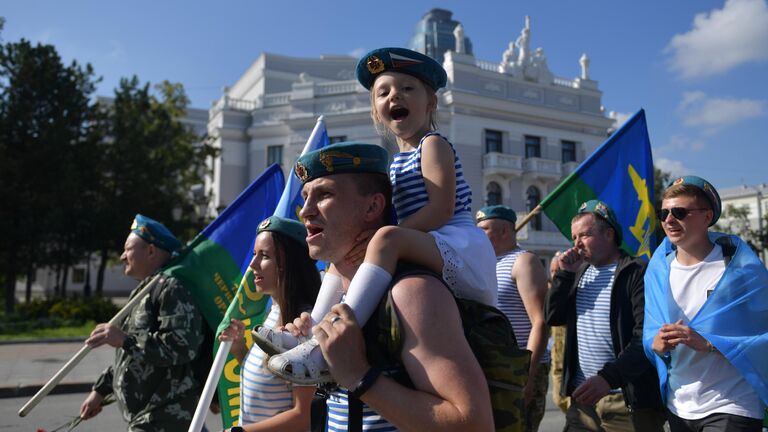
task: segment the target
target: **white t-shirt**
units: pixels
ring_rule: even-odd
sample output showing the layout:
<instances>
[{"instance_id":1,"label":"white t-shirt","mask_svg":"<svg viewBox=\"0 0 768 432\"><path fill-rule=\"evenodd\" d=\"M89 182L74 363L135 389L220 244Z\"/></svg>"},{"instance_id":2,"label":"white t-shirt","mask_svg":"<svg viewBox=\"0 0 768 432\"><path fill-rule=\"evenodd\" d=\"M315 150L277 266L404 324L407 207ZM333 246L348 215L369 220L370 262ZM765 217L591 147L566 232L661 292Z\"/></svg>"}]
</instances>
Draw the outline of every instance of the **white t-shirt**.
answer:
<instances>
[{"instance_id":1,"label":"white t-shirt","mask_svg":"<svg viewBox=\"0 0 768 432\"><path fill-rule=\"evenodd\" d=\"M715 413L725 413L754 418L763 418L763 407L758 395L737 369L720 353L699 352L681 343L671 353L671 366L667 391L667 406L676 416L693 421ZM712 251L702 262L689 266L682 265L676 259L671 262L670 285L673 297L687 318L686 323L693 319L717 285L726 268L721 246L715 245ZM728 289L728 287L720 287L716 289Z\"/></svg>"}]
</instances>

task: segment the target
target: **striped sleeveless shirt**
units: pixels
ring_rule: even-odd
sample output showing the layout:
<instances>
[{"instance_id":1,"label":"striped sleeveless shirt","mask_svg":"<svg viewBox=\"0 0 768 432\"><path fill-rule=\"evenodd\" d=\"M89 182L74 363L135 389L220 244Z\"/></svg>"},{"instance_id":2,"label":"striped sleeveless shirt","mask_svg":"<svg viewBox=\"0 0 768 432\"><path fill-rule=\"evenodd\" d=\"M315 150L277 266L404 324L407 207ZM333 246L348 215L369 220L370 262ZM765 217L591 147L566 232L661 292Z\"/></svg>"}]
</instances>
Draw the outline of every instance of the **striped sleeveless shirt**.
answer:
<instances>
[{"instance_id":1,"label":"striped sleeveless shirt","mask_svg":"<svg viewBox=\"0 0 768 432\"><path fill-rule=\"evenodd\" d=\"M515 281L511 275L512 269L518 257L528 251L518 248L498 257L496 267L497 271L498 295L498 309L502 311L508 318L513 328L519 346L523 348L527 347L529 337L532 329L532 325L520 295ZM540 359L540 363L548 363L550 359L550 353L546 348Z\"/></svg>"},{"instance_id":2,"label":"striped sleeveless shirt","mask_svg":"<svg viewBox=\"0 0 768 432\"><path fill-rule=\"evenodd\" d=\"M330 394L327 402L328 416L326 428L327 432L339 432L348 430L348 403L347 392L343 389ZM380 415L379 415L363 402L362 427L362 431L392 432L398 430Z\"/></svg>"},{"instance_id":3,"label":"striped sleeveless shirt","mask_svg":"<svg viewBox=\"0 0 768 432\"><path fill-rule=\"evenodd\" d=\"M588 378L596 375L607 362L613 361L616 357L613 350L610 321L611 296L617 263L597 267L590 265L585 271L578 283L576 294L576 325L578 366L574 378L574 385L578 386ZM611 391L615 393L621 389Z\"/></svg>"},{"instance_id":4,"label":"striped sleeveless shirt","mask_svg":"<svg viewBox=\"0 0 768 432\"><path fill-rule=\"evenodd\" d=\"M291 384L273 375L265 366L266 355L255 343L248 353L241 371L241 378L240 393L241 397L240 416L240 425L248 424L262 421L289 409L293 406L293 394ZM274 303L264 323L266 327L274 328L277 324L280 314L279 306Z\"/></svg>"},{"instance_id":5,"label":"striped sleeveless shirt","mask_svg":"<svg viewBox=\"0 0 768 432\"><path fill-rule=\"evenodd\" d=\"M427 204L429 199L422 174L421 155L422 144L427 137L434 135L442 136L434 132L429 132L421 139L417 148L413 151L397 153L390 167L390 178L393 188L393 202L397 215L398 220L401 221L416 212ZM462 165L452 144L449 142L454 155L454 165L456 173L456 186L455 209L454 215L464 212L471 214L471 189L464 179Z\"/></svg>"}]
</instances>

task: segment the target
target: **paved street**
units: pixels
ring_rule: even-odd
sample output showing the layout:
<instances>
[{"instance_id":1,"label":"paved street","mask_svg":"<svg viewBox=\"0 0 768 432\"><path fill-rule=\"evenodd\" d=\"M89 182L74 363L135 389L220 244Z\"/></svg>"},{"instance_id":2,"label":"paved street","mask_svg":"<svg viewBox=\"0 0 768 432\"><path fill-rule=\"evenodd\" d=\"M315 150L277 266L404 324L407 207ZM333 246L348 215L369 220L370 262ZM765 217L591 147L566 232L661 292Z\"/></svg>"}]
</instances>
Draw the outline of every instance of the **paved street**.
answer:
<instances>
[{"instance_id":1,"label":"paved street","mask_svg":"<svg viewBox=\"0 0 768 432\"><path fill-rule=\"evenodd\" d=\"M35 431L39 428L49 431L65 423L77 414L91 384L105 366L112 363L114 352L112 348L100 348L92 351L63 381L60 390L64 390L67 394L53 394L45 398L24 418L18 417L18 411L42 385L82 347L82 342L62 342L58 343L40 343L0 344L0 417L0 432L11 431ZM108 406L95 418L81 424L75 431L115 431L124 430L124 423L116 407ZM550 396L544 420L540 428L540 432L561 432L564 422L564 417L560 411L552 405ZM209 430L214 431L221 430L220 417L209 413L206 423Z\"/></svg>"}]
</instances>

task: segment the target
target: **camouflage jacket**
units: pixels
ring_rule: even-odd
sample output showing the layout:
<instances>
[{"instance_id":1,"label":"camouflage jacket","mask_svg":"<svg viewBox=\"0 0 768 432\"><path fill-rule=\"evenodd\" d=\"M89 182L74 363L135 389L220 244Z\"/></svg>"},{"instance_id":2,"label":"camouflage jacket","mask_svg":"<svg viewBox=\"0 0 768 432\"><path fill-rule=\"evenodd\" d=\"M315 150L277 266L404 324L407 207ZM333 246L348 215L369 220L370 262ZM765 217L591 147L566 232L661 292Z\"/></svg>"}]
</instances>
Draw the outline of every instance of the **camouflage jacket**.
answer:
<instances>
[{"instance_id":1,"label":"camouflage jacket","mask_svg":"<svg viewBox=\"0 0 768 432\"><path fill-rule=\"evenodd\" d=\"M193 360L197 357L204 338L204 321L188 290L176 278L166 276L143 300L137 304L123 322L121 328L127 335L122 347L116 349L115 363L101 374L93 389L103 396L114 393L123 417L129 424L129 430L156 431L186 429L191 421L200 391L201 384L193 372ZM149 276L131 294L131 298L153 278Z\"/></svg>"}]
</instances>

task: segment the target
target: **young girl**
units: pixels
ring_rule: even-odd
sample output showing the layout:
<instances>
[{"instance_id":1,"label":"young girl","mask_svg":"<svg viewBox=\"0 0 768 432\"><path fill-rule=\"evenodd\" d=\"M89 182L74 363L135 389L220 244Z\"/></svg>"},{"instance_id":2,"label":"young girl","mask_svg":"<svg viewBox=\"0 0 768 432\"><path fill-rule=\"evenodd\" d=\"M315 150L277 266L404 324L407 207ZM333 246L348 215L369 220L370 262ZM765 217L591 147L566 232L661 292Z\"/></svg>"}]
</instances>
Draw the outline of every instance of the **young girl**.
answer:
<instances>
[{"instance_id":1,"label":"young girl","mask_svg":"<svg viewBox=\"0 0 768 432\"><path fill-rule=\"evenodd\" d=\"M495 255L491 245L484 233L475 226L471 213L471 191L463 176L461 164L452 145L443 137L434 132L437 103L436 91L446 84L447 76L442 67L428 56L402 48L384 48L373 51L362 58L357 64L357 77L361 84L371 91L371 115L377 129L396 138L400 153L396 154L390 169L390 177L393 187L393 202L399 222L398 226L384 226L374 234L367 246L364 260L351 282L344 301L353 310L358 323L365 324L372 314L390 283L398 261L402 260L424 266L441 275L456 296L496 305ZM275 374L296 383L316 383L330 380L324 360L315 340L310 340L284 353L271 358L268 365ZM312 314L313 321L320 322L332 305L339 302L342 291L332 267L324 281ZM278 336L262 333L261 339L274 343Z\"/></svg>"},{"instance_id":2,"label":"young girl","mask_svg":"<svg viewBox=\"0 0 768 432\"><path fill-rule=\"evenodd\" d=\"M319 275L308 253L306 242L306 228L297 221L272 216L260 224L254 248L254 257L250 265L255 277L256 291L272 297L272 308L265 322L266 326L275 327L309 309L314 302L320 285ZM292 386L265 370L267 356L256 344L247 352L244 337L244 323L233 319L231 323L219 336L219 341L232 341L231 351L241 365L241 388L240 425L248 432L273 430L288 431L307 431L310 425L310 407L315 387Z\"/></svg>"}]
</instances>

